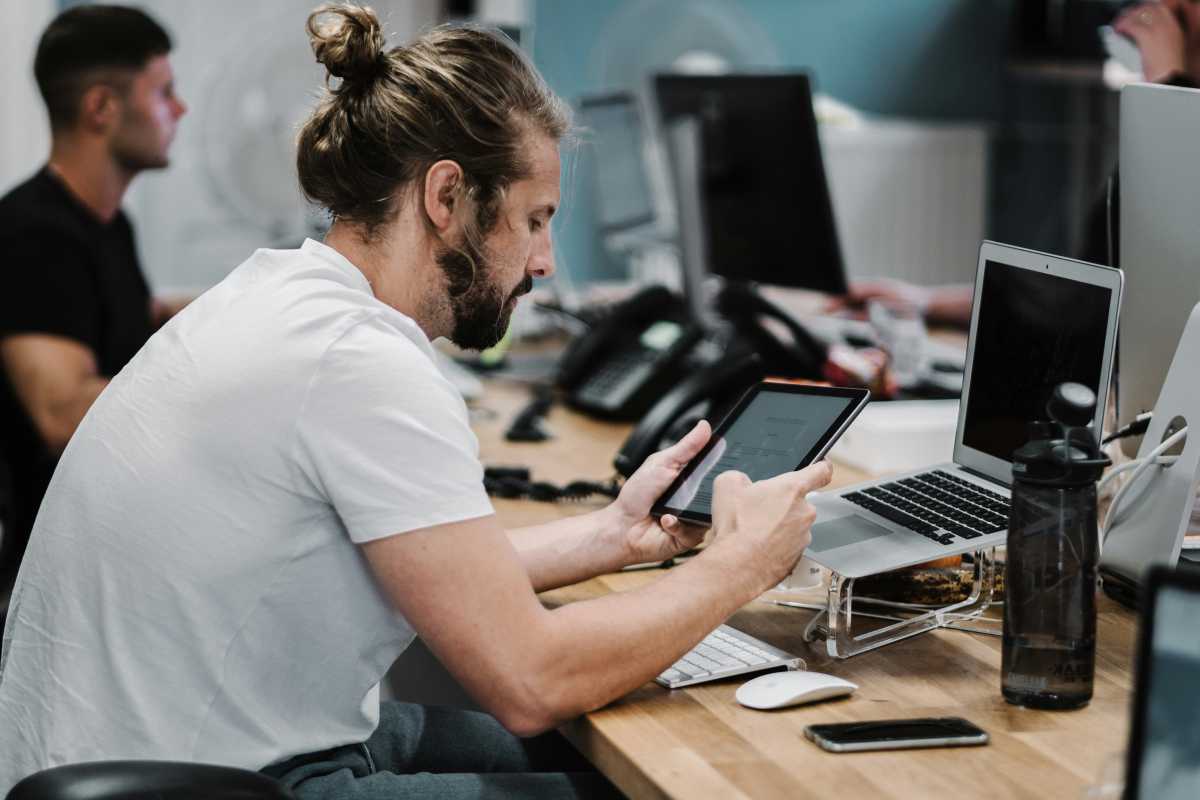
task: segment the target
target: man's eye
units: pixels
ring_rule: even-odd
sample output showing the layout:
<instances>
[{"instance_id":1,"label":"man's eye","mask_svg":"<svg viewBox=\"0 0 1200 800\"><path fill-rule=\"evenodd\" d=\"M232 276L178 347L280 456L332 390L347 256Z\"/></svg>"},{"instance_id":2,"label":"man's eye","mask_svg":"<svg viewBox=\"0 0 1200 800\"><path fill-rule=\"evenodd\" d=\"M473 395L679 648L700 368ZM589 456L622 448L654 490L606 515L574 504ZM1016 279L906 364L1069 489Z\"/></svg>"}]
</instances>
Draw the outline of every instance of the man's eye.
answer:
<instances>
[{"instance_id":1,"label":"man's eye","mask_svg":"<svg viewBox=\"0 0 1200 800\"><path fill-rule=\"evenodd\" d=\"M541 230L545 223L539 219L535 218L530 218L530 229L535 232Z\"/></svg>"}]
</instances>

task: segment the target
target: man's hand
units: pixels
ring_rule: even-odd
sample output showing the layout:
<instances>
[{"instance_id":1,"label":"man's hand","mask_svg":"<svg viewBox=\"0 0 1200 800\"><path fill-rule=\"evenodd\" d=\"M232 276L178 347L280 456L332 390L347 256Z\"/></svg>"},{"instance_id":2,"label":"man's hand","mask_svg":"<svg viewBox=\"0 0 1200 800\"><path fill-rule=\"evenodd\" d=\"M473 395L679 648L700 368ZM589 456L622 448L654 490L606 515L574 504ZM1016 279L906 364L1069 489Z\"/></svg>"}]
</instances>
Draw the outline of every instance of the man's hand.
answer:
<instances>
[{"instance_id":1,"label":"man's hand","mask_svg":"<svg viewBox=\"0 0 1200 800\"><path fill-rule=\"evenodd\" d=\"M712 430L706 421L700 421L689 433L673 446L650 456L625 483L619 495L606 511L614 517L613 529L620 536L620 545L626 554L623 560L628 564L661 561L699 545L706 529L684 523L673 515L663 515L659 520L650 515L650 509L690 461L707 444Z\"/></svg>"},{"instance_id":2,"label":"man's hand","mask_svg":"<svg viewBox=\"0 0 1200 800\"><path fill-rule=\"evenodd\" d=\"M706 558L721 556L746 570L742 572L753 595L769 589L790 573L811 541L811 529L816 517L815 509L806 501L808 493L826 486L832 478L832 468L828 461L822 461L800 470L754 483L742 472L728 471L718 476L714 484L713 517L714 541L704 553Z\"/></svg>"}]
</instances>

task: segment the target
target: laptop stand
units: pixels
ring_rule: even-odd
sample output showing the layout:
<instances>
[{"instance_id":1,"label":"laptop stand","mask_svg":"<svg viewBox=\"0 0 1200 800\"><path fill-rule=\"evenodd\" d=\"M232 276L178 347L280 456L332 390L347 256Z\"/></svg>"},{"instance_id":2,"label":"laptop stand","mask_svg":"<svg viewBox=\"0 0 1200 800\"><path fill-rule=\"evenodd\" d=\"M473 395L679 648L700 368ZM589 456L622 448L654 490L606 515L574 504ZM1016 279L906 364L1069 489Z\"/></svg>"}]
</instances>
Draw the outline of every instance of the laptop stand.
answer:
<instances>
[{"instance_id":1,"label":"laptop stand","mask_svg":"<svg viewBox=\"0 0 1200 800\"><path fill-rule=\"evenodd\" d=\"M804 641L824 639L829 656L844 659L939 628L953 628L965 621L979 618L992 602L995 580L995 548L974 552L971 591L964 600L941 607L919 610L910 604L893 603L854 595L854 579L832 572L827 590L826 607L815 616L804 631ZM868 612L864 607L885 606L894 612L897 608L915 615L882 625L874 624L878 619L895 620L895 613L884 615ZM855 605L860 607L856 615Z\"/></svg>"}]
</instances>

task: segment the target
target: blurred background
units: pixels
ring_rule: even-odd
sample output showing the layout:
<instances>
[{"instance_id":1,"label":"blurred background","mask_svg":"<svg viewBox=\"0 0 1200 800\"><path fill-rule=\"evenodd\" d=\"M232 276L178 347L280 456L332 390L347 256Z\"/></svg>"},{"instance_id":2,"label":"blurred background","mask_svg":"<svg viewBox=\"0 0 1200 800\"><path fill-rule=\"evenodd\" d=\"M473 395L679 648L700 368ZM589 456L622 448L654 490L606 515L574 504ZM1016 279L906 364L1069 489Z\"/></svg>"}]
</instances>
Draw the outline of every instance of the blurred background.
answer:
<instances>
[{"instance_id":1,"label":"blurred background","mask_svg":"<svg viewBox=\"0 0 1200 800\"><path fill-rule=\"evenodd\" d=\"M1069 255L1081 253L1087 211L1102 193L1115 158L1117 91L1104 81L1103 49L1096 31L1123 4L1109 0L440 0L375 0L394 44L446 19L473 19L502 26L528 51L555 91L575 104L620 97L616 115L581 113L585 134L566 155L563 210L556 232L561 281L575 287L636 274L628 237L614 236L613 215L648 222L654 239L670 241L672 221L646 97L651 77L657 72L721 73L805 69L812 82L828 181L849 278L886 274L922 283L971 280L981 237ZM144 268L157 291L204 289L217 281L258 246L292 246L323 229L324 220L306 208L297 190L291 152L295 128L315 99L323 74L312 58L302 26L313 0L151 0L138 4L167 26L177 45L171 56L181 97L190 105L165 171L146 173L135 182L125 205L134 219ZM0 63L9 79L0 85L5 112L0 127L0 190L5 191L40 167L48 151L47 125L30 70L37 37L50 18L74 0L0 0L6 25L0 28Z\"/></svg>"}]
</instances>

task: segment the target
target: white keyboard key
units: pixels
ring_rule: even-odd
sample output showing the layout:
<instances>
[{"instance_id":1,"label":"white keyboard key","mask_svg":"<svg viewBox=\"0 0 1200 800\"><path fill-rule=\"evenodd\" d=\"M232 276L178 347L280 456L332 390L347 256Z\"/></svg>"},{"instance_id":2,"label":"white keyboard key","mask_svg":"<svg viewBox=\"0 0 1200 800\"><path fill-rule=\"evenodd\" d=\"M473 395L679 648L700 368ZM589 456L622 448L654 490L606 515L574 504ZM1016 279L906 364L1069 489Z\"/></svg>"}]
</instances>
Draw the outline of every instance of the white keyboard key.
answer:
<instances>
[{"instance_id":1,"label":"white keyboard key","mask_svg":"<svg viewBox=\"0 0 1200 800\"><path fill-rule=\"evenodd\" d=\"M803 668L803 660L727 626L722 625L655 679L658 683L669 688L673 688L780 667Z\"/></svg>"}]
</instances>

